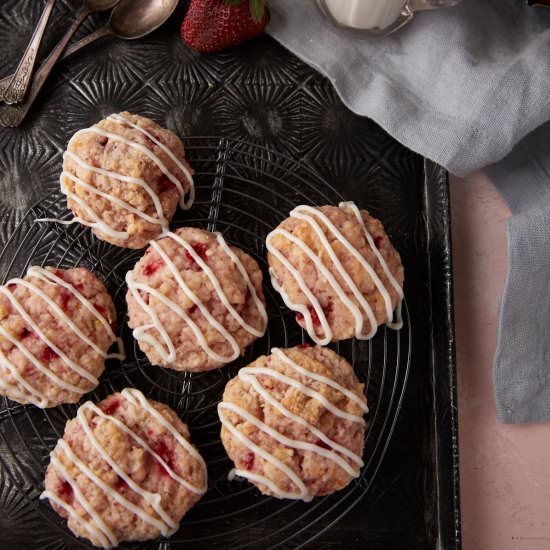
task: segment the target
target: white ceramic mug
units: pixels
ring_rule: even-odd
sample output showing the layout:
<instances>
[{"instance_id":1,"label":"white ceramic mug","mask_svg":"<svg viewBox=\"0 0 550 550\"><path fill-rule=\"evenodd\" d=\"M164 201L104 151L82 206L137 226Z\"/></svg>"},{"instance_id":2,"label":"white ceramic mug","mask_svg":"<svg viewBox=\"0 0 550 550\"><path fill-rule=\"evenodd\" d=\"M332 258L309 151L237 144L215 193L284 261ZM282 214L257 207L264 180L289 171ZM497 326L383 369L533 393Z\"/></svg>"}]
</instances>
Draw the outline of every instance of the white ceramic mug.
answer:
<instances>
[{"instance_id":1,"label":"white ceramic mug","mask_svg":"<svg viewBox=\"0 0 550 550\"><path fill-rule=\"evenodd\" d=\"M367 34L387 35L401 28L412 19L416 11L440 8L455 5L462 0L317 0L318 4L324 13L339 26L357 31L363 31Z\"/></svg>"}]
</instances>

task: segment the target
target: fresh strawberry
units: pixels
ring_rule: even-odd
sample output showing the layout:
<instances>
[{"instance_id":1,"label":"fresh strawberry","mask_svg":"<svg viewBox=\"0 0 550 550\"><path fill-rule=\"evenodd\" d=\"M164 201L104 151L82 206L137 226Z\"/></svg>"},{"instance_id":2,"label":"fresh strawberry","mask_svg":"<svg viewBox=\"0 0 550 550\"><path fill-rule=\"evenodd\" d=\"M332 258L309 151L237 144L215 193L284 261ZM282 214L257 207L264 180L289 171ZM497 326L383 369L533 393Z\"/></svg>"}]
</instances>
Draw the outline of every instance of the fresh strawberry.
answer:
<instances>
[{"instance_id":1,"label":"fresh strawberry","mask_svg":"<svg viewBox=\"0 0 550 550\"><path fill-rule=\"evenodd\" d=\"M223 50L235 46L261 34L268 21L267 0L191 0L189 8L182 25L182 39L189 46L201 52L213 52Z\"/></svg>"}]
</instances>

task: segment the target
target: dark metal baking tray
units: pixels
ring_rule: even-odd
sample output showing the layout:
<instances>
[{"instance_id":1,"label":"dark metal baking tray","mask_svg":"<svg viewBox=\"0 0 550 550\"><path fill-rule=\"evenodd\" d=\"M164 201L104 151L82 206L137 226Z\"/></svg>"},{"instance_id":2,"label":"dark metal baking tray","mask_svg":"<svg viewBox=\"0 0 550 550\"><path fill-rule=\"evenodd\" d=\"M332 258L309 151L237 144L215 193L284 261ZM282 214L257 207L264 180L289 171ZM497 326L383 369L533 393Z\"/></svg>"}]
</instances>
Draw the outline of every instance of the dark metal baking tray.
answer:
<instances>
[{"instance_id":1,"label":"dark metal baking tray","mask_svg":"<svg viewBox=\"0 0 550 550\"><path fill-rule=\"evenodd\" d=\"M366 385L370 408L363 475L343 491L308 504L266 498L244 482L227 482L230 465L219 442L215 406L226 382L240 366L275 346L302 342L303 335L269 284L265 283L270 319L269 333L248 350L244 359L224 369L200 375L176 373L150 366L132 342L128 329L122 327L130 358L122 365L110 363L98 389L87 397L96 400L129 384L174 407L190 426L192 436L209 464L210 490L184 520L180 531L170 539L132 545L136 548L267 548L456 549L460 547L456 402L448 182L444 170L401 146L370 120L352 114L340 101L330 83L267 36L221 54L202 56L184 47L177 36L184 4L172 21L157 33L132 44L106 40L59 66L25 125L17 130L0 129L1 278L22 274L29 264L84 265L95 270L113 293L121 315L124 311L124 273L141 254L99 242L85 228L36 223L34 219L52 213L67 214L58 187L62 151L72 133L113 112L125 109L151 117L184 137L190 160L197 170L198 204L188 213L179 211L172 226L193 225L223 231L227 238L256 257L265 271L264 237L297 203L334 203L342 199L353 200L383 221L404 262L406 277L405 327L400 333L384 329L370 342L347 341L334 348L349 359ZM46 502L38 500L49 453L76 406L64 406L45 411L1 400L0 411L0 548L85 548L87 543L72 536ZM5 0L0 3L0 76L13 69L43 6L34 0ZM78 2L58 1L49 43L58 36ZM80 31L87 33L102 21L97 16Z\"/></svg>"}]
</instances>

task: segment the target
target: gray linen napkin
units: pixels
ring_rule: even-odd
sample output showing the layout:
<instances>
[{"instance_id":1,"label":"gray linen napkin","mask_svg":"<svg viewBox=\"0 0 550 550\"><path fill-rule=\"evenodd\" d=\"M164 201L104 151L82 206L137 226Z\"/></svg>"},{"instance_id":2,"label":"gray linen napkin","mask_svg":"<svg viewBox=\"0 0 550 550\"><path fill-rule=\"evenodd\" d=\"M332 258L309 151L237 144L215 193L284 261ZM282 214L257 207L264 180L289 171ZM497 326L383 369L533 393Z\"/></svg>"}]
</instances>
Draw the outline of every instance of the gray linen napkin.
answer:
<instances>
[{"instance_id":1,"label":"gray linen napkin","mask_svg":"<svg viewBox=\"0 0 550 550\"><path fill-rule=\"evenodd\" d=\"M328 77L347 106L356 113L372 118L403 144L446 167L452 173L464 176L477 169L489 166L487 173L509 203L514 215L508 223L510 266L502 302L494 374L497 411L501 421L511 423L550 421L550 124L543 124L550 120L550 10L525 7L523 0L467 0L453 8L418 14L412 24L390 37L359 40L334 26L322 16L313 1L271 0L272 19L267 31L285 46Z\"/></svg>"}]
</instances>

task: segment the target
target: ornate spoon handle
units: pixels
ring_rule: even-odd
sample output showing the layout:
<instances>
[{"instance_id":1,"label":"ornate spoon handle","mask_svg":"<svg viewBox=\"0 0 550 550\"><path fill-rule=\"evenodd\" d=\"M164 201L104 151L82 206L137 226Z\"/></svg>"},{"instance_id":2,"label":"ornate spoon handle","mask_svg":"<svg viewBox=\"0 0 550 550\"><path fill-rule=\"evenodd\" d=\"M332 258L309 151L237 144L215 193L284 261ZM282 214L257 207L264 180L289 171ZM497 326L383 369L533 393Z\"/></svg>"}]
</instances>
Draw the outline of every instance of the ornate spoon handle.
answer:
<instances>
[{"instance_id":1,"label":"ornate spoon handle","mask_svg":"<svg viewBox=\"0 0 550 550\"><path fill-rule=\"evenodd\" d=\"M91 12L88 8L83 7L77 15L75 20L66 33L40 67L36 74L29 94L22 104L10 106L6 106L0 113L0 125L8 127L15 127L20 125L26 116L31 107L47 79L54 66L61 56L65 48L73 35L84 20Z\"/></svg>"},{"instance_id":2,"label":"ornate spoon handle","mask_svg":"<svg viewBox=\"0 0 550 550\"><path fill-rule=\"evenodd\" d=\"M88 35L66 49L60 59L62 61L92 43L101 38L112 35L112 32L108 24ZM14 75L10 75L0 79L0 99L2 96L3 90L5 90L11 81Z\"/></svg>"},{"instance_id":3,"label":"ornate spoon handle","mask_svg":"<svg viewBox=\"0 0 550 550\"><path fill-rule=\"evenodd\" d=\"M13 77L7 87L2 94L2 99L8 104L18 103L23 100L27 91L31 78L42 39L51 13L55 4L56 0L49 0L43 12L29 44L21 60Z\"/></svg>"}]
</instances>

